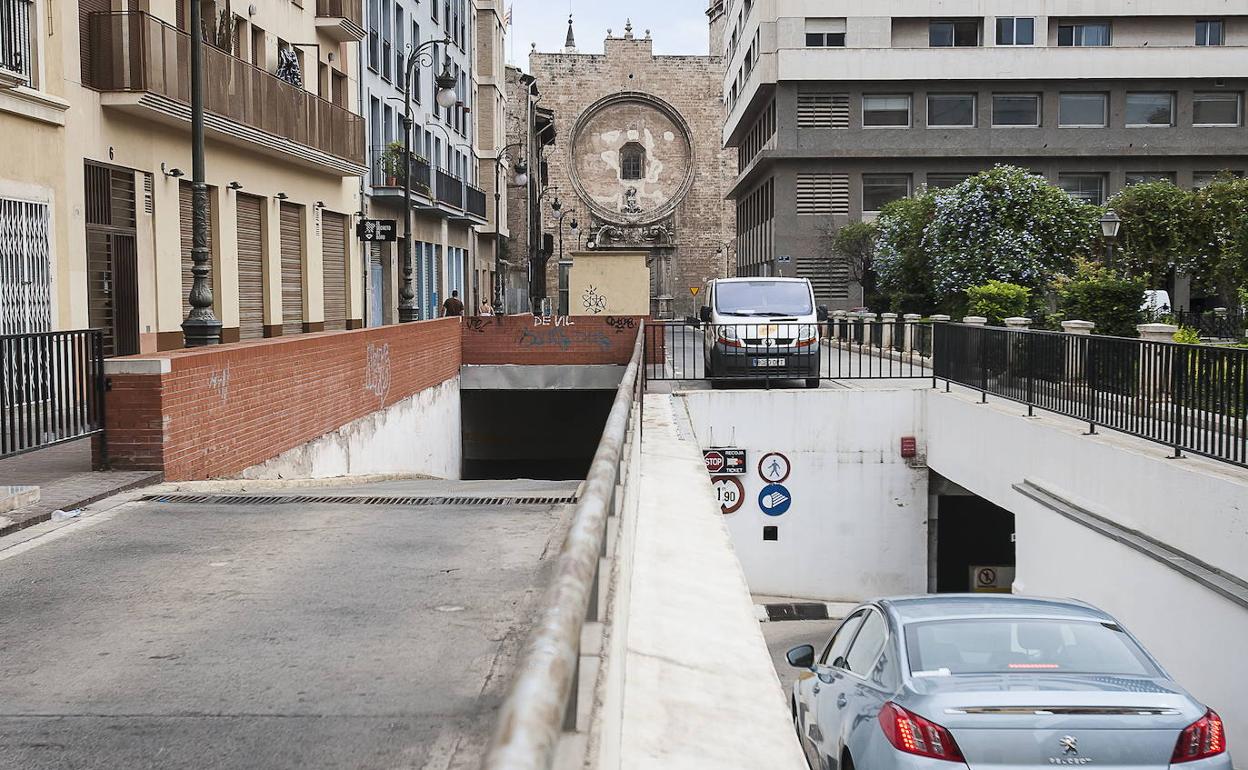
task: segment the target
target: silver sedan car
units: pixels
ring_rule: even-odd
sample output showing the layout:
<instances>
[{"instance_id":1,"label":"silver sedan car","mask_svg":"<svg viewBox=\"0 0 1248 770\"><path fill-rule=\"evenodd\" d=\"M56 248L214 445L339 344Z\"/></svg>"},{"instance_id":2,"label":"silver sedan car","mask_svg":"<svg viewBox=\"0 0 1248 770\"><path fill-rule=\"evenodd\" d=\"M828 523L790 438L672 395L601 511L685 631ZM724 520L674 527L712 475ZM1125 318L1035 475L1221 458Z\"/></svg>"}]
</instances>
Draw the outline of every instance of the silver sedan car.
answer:
<instances>
[{"instance_id":1,"label":"silver sedan car","mask_svg":"<svg viewBox=\"0 0 1248 770\"><path fill-rule=\"evenodd\" d=\"M1016 770L1064 765L1090 765L1135 770L1181 766L1186 770L1232 770L1222 719L1181 688L1120 624L1104 612L1081 602L992 595L938 595L873 601L854 609L820 651L807 644L788 651L789 664L804 671L793 685L791 706L798 735L812 768L819 770L955 770L960 767Z\"/></svg>"}]
</instances>

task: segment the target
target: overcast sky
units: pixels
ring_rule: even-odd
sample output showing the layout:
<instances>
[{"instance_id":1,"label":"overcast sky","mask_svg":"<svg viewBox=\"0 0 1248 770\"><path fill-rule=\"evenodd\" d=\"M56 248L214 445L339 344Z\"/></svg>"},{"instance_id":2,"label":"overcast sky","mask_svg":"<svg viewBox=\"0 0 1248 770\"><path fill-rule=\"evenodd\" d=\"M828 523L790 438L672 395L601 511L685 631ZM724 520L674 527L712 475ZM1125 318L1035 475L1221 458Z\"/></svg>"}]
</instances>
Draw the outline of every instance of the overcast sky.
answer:
<instances>
[{"instance_id":1,"label":"overcast sky","mask_svg":"<svg viewBox=\"0 0 1248 770\"><path fill-rule=\"evenodd\" d=\"M511 0L513 22L507 45L509 62L527 70L527 59L531 43L536 43L539 51L554 52L563 49L569 9L572 13L578 50L584 53L601 53L608 28L617 36L623 36L626 19L631 17L635 36L643 37L646 29L651 29L656 54L706 54L708 49L708 32L705 11L709 3L705 0L631 0L627 3L610 0Z\"/></svg>"}]
</instances>

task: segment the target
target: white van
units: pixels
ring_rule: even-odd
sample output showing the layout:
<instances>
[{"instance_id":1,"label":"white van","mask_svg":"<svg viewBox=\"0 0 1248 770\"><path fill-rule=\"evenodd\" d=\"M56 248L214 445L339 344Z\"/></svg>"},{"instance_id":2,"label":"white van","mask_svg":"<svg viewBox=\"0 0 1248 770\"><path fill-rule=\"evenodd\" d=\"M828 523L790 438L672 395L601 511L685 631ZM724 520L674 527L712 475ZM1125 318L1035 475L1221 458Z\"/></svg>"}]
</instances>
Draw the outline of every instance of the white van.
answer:
<instances>
[{"instance_id":1,"label":"white van","mask_svg":"<svg viewBox=\"0 0 1248 770\"><path fill-rule=\"evenodd\" d=\"M760 377L804 380L807 387L819 387L822 325L827 319L827 307L816 307L812 286L805 278L749 277L712 280L707 282L703 296L706 304L701 308L700 319L703 323L704 355L707 379Z\"/></svg>"}]
</instances>

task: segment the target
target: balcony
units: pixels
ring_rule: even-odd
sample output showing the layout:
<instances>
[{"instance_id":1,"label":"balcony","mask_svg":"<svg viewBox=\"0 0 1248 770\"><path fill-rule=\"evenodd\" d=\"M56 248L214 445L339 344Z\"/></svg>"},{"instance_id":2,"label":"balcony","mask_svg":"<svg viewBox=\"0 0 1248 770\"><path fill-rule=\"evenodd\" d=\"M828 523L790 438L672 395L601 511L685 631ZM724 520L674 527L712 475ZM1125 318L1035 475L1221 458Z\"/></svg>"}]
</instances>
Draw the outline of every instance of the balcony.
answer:
<instances>
[{"instance_id":1,"label":"balcony","mask_svg":"<svg viewBox=\"0 0 1248 770\"><path fill-rule=\"evenodd\" d=\"M11 88L31 85L32 46L31 23L32 1L28 0L0 0L0 88Z\"/></svg>"},{"instance_id":2,"label":"balcony","mask_svg":"<svg viewBox=\"0 0 1248 770\"><path fill-rule=\"evenodd\" d=\"M413 153L406 164L407 173L411 175L411 205L418 211L456 221L483 224L486 220L486 197L484 191L469 185L459 178L441 169L433 169L427 159ZM401 153L393 153L385 145L372 147L370 154L370 174L373 199L392 199L395 205L402 205L404 179Z\"/></svg>"},{"instance_id":3,"label":"balcony","mask_svg":"<svg viewBox=\"0 0 1248 770\"><path fill-rule=\"evenodd\" d=\"M359 42L365 37L365 31L362 26L363 18L363 5L361 0L316 0L316 28L339 42Z\"/></svg>"},{"instance_id":4,"label":"balcony","mask_svg":"<svg viewBox=\"0 0 1248 770\"><path fill-rule=\"evenodd\" d=\"M365 171L363 118L207 43L203 44L205 127L211 137L255 150L267 150L299 164L353 176ZM190 35L144 12L91 13L89 24L91 55L84 85L104 93L102 105L180 127L190 124Z\"/></svg>"}]
</instances>

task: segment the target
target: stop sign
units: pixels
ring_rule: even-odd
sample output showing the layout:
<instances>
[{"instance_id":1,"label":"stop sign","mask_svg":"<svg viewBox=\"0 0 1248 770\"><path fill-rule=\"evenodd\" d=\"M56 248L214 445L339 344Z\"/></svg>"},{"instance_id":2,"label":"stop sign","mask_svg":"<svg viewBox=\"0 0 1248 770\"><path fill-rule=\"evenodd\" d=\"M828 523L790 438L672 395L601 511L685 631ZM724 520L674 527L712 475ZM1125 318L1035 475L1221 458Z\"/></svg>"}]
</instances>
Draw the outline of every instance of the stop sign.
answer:
<instances>
[{"instance_id":1,"label":"stop sign","mask_svg":"<svg viewBox=\"0 0 1248 770\"><path fill-rule=\"evenodd\" d=\"M710 474L717 474L721 472L725 465L725 459L723 453L717 450L704 451L704 459L707 469Z\"/></svg>"}]
</instances>

